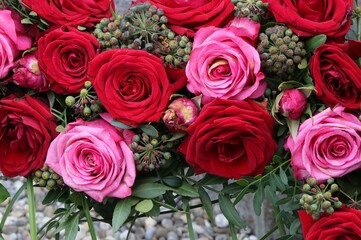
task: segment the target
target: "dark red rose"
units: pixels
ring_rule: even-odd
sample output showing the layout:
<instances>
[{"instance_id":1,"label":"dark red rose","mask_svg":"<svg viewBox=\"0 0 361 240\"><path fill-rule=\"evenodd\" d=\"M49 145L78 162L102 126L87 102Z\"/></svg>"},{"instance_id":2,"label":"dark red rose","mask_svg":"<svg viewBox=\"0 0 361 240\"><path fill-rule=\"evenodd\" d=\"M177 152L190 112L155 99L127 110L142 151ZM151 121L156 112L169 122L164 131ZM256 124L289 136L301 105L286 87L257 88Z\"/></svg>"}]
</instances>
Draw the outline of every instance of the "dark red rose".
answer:
<instances>
[{"instance_id":1,"label":"dark red rose","mask_svg":"<svg viewBox=\"0 0 361 240\"><path fill-rule=\"evenodd\" d=\"M238 101L234 100L216 99L203 107L197 119L190 127L185 130L190 134L181 145L179 151L185 154L186 159L189 164L194 167L197 173L207 172L211 174L229 178L239 179L243 176L253 176L262 173L265 167L270 161L278 146L272 137L274 122L273 118L255 102L251 100Z\"/></svg>"},{"instance_id":2,"label":"dark red rose","mask_svg":"<svg viewBox=\"0 0 361 240\"><path fill-rule=\"evenodd\" d=\"M227 24L234 16L234 4L229 0L171 0L173 1L165 0L139 0L136 2L145 2L147 1L159 8L164 9L164 14L168 19L168 26L175 32L182 35L186 35L192 38L197 30L202 27L212 26L221 27Z\"/></svg>"},{"instance_id":3,"label":"dark red rose","mask_svg":"<svg viewBox=\"0 0 361 240\"><path fill-rule=\"evenodd\" d=\"M313 78L316 89L316 94L323 102L332 107L338 104L342 105L349 109L359 109L361 105L361 70L355 62L354 59L361 57L361 42L357 41L352 41L350 40L348 44L324 44L317 48L314 55L310 59L309 67L312 78Z\"/></svg>"},{"instance_id":4,"label":"dark red rose","mask_svg":"<svg viewBox=\"0 0 361 240\"><path fill-rule=\"evenodd\" d=\"M269 4L268 9L272 12L276 19L276 21L284 23L298 35L308 37L320 34L324 34L336 40L343 40L350 27L350 19L353 7L353 0L298 0L294 1L286 0L268 0Z\"/></svg>"},{"instance_id":5,"label":"dark red rose","mask_svg":"<svg viewBox=\"0 0 361 240\"><path fill-rule=\"evenodd\" d=\"M51 24L58 25L66 25L81 26L89 27L99 22L102 18L111 16L111 6L114 10L114 0L76 0L78 1L70 0L21 0L22 4L28 8L34 11L42 18Z\"/></svg>"},{"instance_id":6,"label":"dark red rose","mask_svg":"<svg viewBox=\"0 0 361 240\"><path fill-rule=\"evenodd\" d=\"M359 240L361 235L361 211L355 209L349 208L343 208L339 211L335 211L332 215L324 214L319 220L314 220L310 214L303 210L298 212L302 226L304 237L305 240L336 240L340 239L349 240Z\"/></svg>"},{"instance_id":7,"label":"dark red rose","mask_svg":"<svg viewBox=\"0 0 361 240\"><path fill-rule=\"evenodd\" d=\"M89 33L80 31L74 27L68 26L64 26L50 31L38 39L38 50L37 54L38 58L38 64L41 71L45 76L46 80L49 81L51 90L57 93L63 94L70 93L77 93L83 88L83 84L87 79L88 63L98 54L99 44L96 38Z\"/></svg>"},{"instance_id":8,"label":"dark red rose","mask_svg":"<svg viewBox=\"0 0 361 240\"><path fill-rule=\"evenodd\" d=\"M116 49L103 52L97 56L91 61L88 74L100 101L113 118L125 124L136 127L143 123L155 121L159 121L168 104L170 96L173 92L173 87L169 82L167 75L160 59L157 57L143 50L121 49Z\"/></svg>"},{"instance_id":9,"label":"dark red rose","mask_svg":"<svg viewBox=\"0 0 361 240\"><path fill-rule=\"evenodd\" d=\"M42 167L51 141L57 135L55 119L50 112L50 108L42 100L31 97L27 95L23 97L19 97L15 95L11 95L0 100L0 169L3 174L8 177L21 176L26 176L33 171Z\"/></svg>"}]
</instances>

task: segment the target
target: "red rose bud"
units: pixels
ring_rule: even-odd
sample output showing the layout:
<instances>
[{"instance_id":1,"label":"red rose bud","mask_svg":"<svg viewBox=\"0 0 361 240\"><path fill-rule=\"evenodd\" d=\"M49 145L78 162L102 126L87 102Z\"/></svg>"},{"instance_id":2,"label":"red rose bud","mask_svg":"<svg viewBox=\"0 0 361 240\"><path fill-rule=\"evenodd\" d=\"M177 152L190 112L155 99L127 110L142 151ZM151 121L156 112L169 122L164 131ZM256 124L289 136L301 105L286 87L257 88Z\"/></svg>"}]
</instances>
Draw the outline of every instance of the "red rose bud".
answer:
<instances>
[{"instance_id":1,"label":"red rose bud","mask_svg":"<svg viewBox=\"0 0 361 240\"><path fill-rule=\"evenodd\" d=\"M286 89L283 93L283 94L279 103L279 111L281 114L289 119L295 120L299 118L302 114L306 107L307 103L307 99L305 95L300 90L296 89Z\"/></svg>"},{"instance_id":2,"label":"red rose bud","mask_svg":"<svg viewBox=\"0 0 361 240\"><path fill-rule=\"evenodd\" d=\"M16 62L14 67L13 70L14 74L13 77L13 81L15 84L20 86L26 88L36 89L40 91L47 91L47 82L40 72L37 59L33 53L29 53L31 54L27 54Z\"/></svg>"},{"instance_id":3,"label":"red rose bud","mask_svg":"<svg viewBox=\"0 0 361 240\"><path fill-rule=\"evenodd\" d=\"M173 131L180 132L184 132L186 128L192 124L196 119L198 116L199 112L197 107L195 103L191 100L187 98L183 97L176 99L172 101L165 113L163 117L163 121L168 128Z\"/></svg>"}]
</instances>

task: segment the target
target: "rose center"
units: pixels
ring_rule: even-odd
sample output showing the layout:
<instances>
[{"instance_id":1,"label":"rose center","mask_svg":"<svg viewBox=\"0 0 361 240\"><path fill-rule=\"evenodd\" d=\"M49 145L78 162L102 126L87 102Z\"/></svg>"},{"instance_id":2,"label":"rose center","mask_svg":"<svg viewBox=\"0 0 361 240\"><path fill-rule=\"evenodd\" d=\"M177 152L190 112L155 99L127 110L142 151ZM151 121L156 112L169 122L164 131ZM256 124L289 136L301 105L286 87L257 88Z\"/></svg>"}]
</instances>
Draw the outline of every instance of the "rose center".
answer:
<instances>
[{"instance_id":1,"label":"rose center","mask_svg":"<svg viewBox=\"0 0 361 240\"><path fill-rule=\"evenodd\" d=\"M223 59L216 59L212 64L209 69L208 71L208 75L209 75L211 79L218 79L228 77L232 75L231 70L228 61Z\"/></svg>"}]
</instances>

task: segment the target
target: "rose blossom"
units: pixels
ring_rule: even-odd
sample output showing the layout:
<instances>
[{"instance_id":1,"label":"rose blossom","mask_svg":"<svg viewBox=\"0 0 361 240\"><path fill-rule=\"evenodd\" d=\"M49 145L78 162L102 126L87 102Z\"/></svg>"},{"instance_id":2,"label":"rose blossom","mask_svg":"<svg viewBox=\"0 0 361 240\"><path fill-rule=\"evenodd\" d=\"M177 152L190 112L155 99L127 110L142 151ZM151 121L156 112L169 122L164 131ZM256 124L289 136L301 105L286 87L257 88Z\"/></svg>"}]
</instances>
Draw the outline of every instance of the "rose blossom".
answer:
<instances>
[{"instance_id":1,"label":"rose blossom","mask_svg":"<svg viewBox=\"0 0 361 240\"><path fill-rule=\"evenodd\" d=\"M353 0L319 0L315 1L303 0L292 1L286 0L268 0L269 5L268 9L272 12L275 17L277 22L285 23L293 32L300 36L308 37L320 34L324 34L336 40L342 41L350 28L350 19L352 12L353 4Z\"/></svg>"},{"instance_id":2,"label":"rose blossom","mask_svg":"<svg viewBox=\"0 0 361 240\"><path fill-rule=\"evenodd\" d=\"M42 18L54 25L72 25L77 26L81 25L87 27L93 26L94 24L99 22L102 18L111 16L111 11L110 7L114 8L114 0L79 0L75 1L71 0L21 0L22 4L28 8L35 12Z\"/></svg>"},{"instance_id":3,"label":"rose blossom","mask_svg":"<svg viewBox=\"0 0 361 240\"><path fill-rule=\"evenodd\" d=\"M58 137L54 139L49 148L46 160L46 164L62 177L66 185L79 192L84 192L98 202L102 202L105 197L112 197L123 198L131 195L131 188L135 179L135 167L132 152L128 146L131 142L131 137L128 130L120 131L102 119L88 122L79 119L67 125L65 132L60 133Z\"/></svg>"},{"instance_id":4,"label":"rose blossom","mask_svg":"<svg viewBox=\"0 0 361 240\"><path fill-rule=\"evenodd\" d=\"M95 57L99 49L99 44L96 38L89 33L80 31L73 27L67 26L63 26L58 28L52 29L38 40L38 51L37 53L39 66L47 81L49 81L51 90L57 93L63 94L70 93L78 93L83 87L83 85L87 79L87 74L89 62Z\"/></svg>"},{"instance_id":5,"label":"rose blossom","mask_svg":"<svg viewBox=\"0 0 361 240\"><path fill-rule=\"evenodd\" d=\"M307 99L305 95L300 90L296 89L285 89L287 90L283 91L282 96L279 103L279 107L278 111L284 116L290 119L294 120L299 119L302 114L306 108L307 104Z\"/></svg>"},{"instance_id":6,"label":"rose blossom","mask_svg":"<svg viewBox=\"0 0 361 240\"><path fill-rule=\"evenodd\" d=\"M34 53L30 53L28 54L16 61L14 66L12 69L14 73L12 77L12 79L15 84L25 88L29 88L40 91L47 91L48 89L48 83L45 79L43 75L41 73L38 65L38 61Z\"/></svg>"},{"instance_id":7,"label":"rose blossom","mask_svg":"<svg viewBox=\"0 0 361 240\"><path fill-rule=\"evenodd\" d=\"M135 127L147 122L159 121L168 104L169 98L173 91L173 87L169 82L168 78L162 63L159 58L143 50L123 49L115 49L103 52L94 58L89 67L88 75L98 96L100 101L113 118L125 124Z\"/></svg>"},{"instance_id":8,"label":"rose blossom","mask_svg":"<svg viewBox=\"0 0 361 240\"><path fill-rule=\"evenodd\" d=\"M195 35L193 46L189 61L186 67L186 74L188 78L188 82L187 87L189 91L197 95L202 94L204 98L201 100L207 102L214 98L241 100L248 98L256 98L262 95L266 88L266 82L262 81L265 75L260 70L261 65L259 54L251 42L257 38L259 28L259 24L251 20L244 18L240 18L234 20L230 26L222 29L213 27L202 28Z\"/></svg>"},{"instance_id":9,"label":"rose blossom","mask_svg":"<svg viewBox=\"0 0 361 240\"><path fill-rule=\"evenodd\" d=\"M344 107L337 106L333 109L329 108L306 120L300 126L296 138L289 137L286 143L285 147L289 149L291 153L291 163L296 179L304 179L310 176L314 178L320 183L330 178L340 177L348 173L361 167L361 124L359 119L352 114L344 112Z\"/></svg>"},{"instance_id":10,"label":"rose blossom","mask_svg":"<svg viewBox=\"0 0 361 240\"><path fill-rule=\"evenodd\" d=\"M0 79L6 77L10 68L13 66L14 62L20 53L20 51L25 50L31 47L32 41L30 37L26 36L25 31L26 30L25 26L21 24L21 18L19 14L11 10L0 9L0 22L5 24L0 24Z\"/></svg>"},{"instance_id":11,"label":"rose blossom","mask_svg":"<svg viewBox=\"0 0 361 240\"><path fill-rule=\"evenodd\" d=\"M234 18L234 4L229 0L175 0L171 1L167 0L137 0L137 2L149 2L153 5L164 10L164 14L168 20L167 24L172 30L178 34L193 37L194 35L200 28L210 26L222 27Z\"/></svg>"},{"instance_id":12,"label":"rose blossom","mask_svg":"<svg viewBox=\"0 0 361 240\"><path fill-rule=\"evenodd\" d=\"M349 40L347 44L323 44L317 48L313 56L310 58L309 65L310 74L314 80L316 90L316 94L321 100L331 107L340 104L344 106L348 109L360 109L361 105L361 70L356 63L355 60L361 56L361 42Z\"/></svg>"},{"instance_id":13,"label":"rose blossom","mask_svg":"<svg viewBox=\"0 0 361 240\"><path fill-rule=\"evenodd\" d=\"M20 96L14 94L0 99L0 169L3 174L8 177L23 176L28 176L28 174L42 167L46 156L46 153L52 139L57 135L55 119L50 112L50 107L40 99L28 96L30 95Z\"/></svg>"},{"instance_id":14,"label":"rose blossom","mask_svg":"<svg viewBox=\"0 0 361 240\"><path fill-rule=\"evenodd\" d=\"M205 172L222 177L239 179L243 176L254 176L263 172L264 168L270 161L277 148L277 145L273 138L273 130L274 122L273 118L254 101L249 99L242 101L219 99L215 99L203 107L197 119L191 126L186 129L189 135L181 145L178 150L184 154L188 163L195 168L197 174Z\"/></svg>"},{"instance_id":15,"label":"rose blossom","mask_svg":"<svg viewBox=\"0 0 361 240\"><path fill-rule=\"evenodd\" d=\"M305 240L323 240L327 239L331 240L342 239L348 239L350 240L355 239L360 239L361 233L361 211L357 209L349 208L343 208L330 215L324 214L320 219L316 220L312 219L312 216L305 211L299 211L299 216L302 226L303 234Z\"/></svg>"}]
</instances>

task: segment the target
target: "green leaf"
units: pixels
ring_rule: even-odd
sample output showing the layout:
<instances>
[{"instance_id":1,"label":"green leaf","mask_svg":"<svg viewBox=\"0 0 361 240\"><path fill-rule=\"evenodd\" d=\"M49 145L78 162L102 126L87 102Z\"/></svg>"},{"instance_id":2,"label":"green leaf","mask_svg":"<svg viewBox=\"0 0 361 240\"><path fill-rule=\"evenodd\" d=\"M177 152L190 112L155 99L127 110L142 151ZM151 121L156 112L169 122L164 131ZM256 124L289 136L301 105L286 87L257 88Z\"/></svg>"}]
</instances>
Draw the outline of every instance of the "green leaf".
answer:
<instances>
[{"instance_id":1,"label":"green leaf","mask_svg":"<svg viewBox=\"0 0 361 240\"><path fill-rule=\"evenodd\" d=\"M300 122L300 119L292 120L294 119L288 119L287 117L286 123L287 121L287 125L289 129L291 135L293 139L294 140L295 140L297 135Z\"/></svg>"},{"instance_id":2,"label":"green leaf","mask_svg":"<svg viewBox=\"0 0 361 240\"><path fill-rule=\"evenodd\" d=\"M0 183L0 203L4 202L6 199L10 197L10 194L6 188Z\"/></svg>"},{"instance_id":3,"label":"green leaf","mask_svg":"<svg viewBox=\"0 0 361 240\"><path fill-rule=\"evenodd\" d=\"M291 202L293 197L291 196L289 197L287 197L279 200L274 204L277 206L278 206L288 203L290 200Z\"/></svg>"},{"instance_id":4,"label":"green leaf","mask_svg":"<svg viewBox=\"0 0 361 240\"><path fill-rule=\"evenodd\" d=\"M47 94L47 96L49 103L50 108L53 108L55 100L55 96L54 92L50 91L48 91Z\"/></svg>"},{"instance_id":5,"label":"green leaf","mask_svg":"<svg viewBox=\"0 0 361 240\"><path fill-rule=\"evenodd\" d=\"M182 179L176 176L165 176L167 177L163 177L162 179L165 185L166 184L168 186L172 187L177 188L181 186L183 182Z\"/></svg>"},{"instance_id":6,"label":"green leaf","mask_svg":"<svg viewBox=\"0 0 361 240\"><path fill-rule=\"evenodd\" d=\"M63 132L67 131L66 130L64 126L60 125L58 125L55 130L60 133Z\"/></svg>"},{"instance_id":7,"label":"green leaf","mask_svg":"<svg viewBox=\"0 0 361 240\"><path fill-rule=\"evenodd\" d=\"M249 185L247 186L240 191L237 195L235 201L237 204L244 196L244 195L250 192L249 189L251 185Z\"/></svg>"},{"instance_id":8,"label":"green leaf","mask_svg":"<svg viewBox=\"0 0 361 240\"><path fill-rule=\"evenodd\" d=\"M215 176L210 174L206 174L199 183L199 184L203 186L206 185L211 185L222 184L224 183L228 181L226 180L228 179L217 176Z\"/></svg>"},{"instance_id":9,"label":"green leaf","mask_svg":"<svg viewBox=\"0 0 361 240\"><path fill-rule=\"evenodd\" d=\"M65 226L65 240L72 240L76 239L76 236L78 231L79 221L80 216L77 212L76 214L72 216L70 220Z\"/></svg>"},{"instance_id":10,"label":"green leaf","mask_svg":"<svg viewBox=\"0 0 361 240\"><path fill-rule=\"evenodd\" d=\"M156 183L144 183L146 184L139 185L133 189L133 196L141 198L146 198L148 199L157 197L165 193L167 191L165 190L170 190L170 188L164 185L163 185Z\"/></svg>"},{"instance_id":11,"label":"green leaf","mask_svg":"<svg viewBox=\"0 0 361 240\"><path fill-rule=\"evenodd\" d=\"M323 34L319 34L311 38L306 41L305 45L307 52L314 52L318 47L326 42L327 38L327 36Z\"/></svg>"},{"instance_id":12,"label":"green leaf","mask_svg":"<svg viewBox=\"0 0 361 240\"><path fill-rule=\"evenodd\" d=\"M69 196L69 200L73 202L76 206L82 206L82 202L83 194L85 193L78 192L74 192Z\"/></svg>"},{"instance_id":13,"label":"green leaf","mask_svg":"<svg viewBox=\"0 0 361 240\"><path fill-rule=\"evenodd\" d=\"M243 179L238 179L240 180L236 181L238 185L243 186L241 187L246 187L249 183L249 181L245 179L241 178Z\"/></svg>"},{"instance_id":14,"label":"green leaf","mask_svg":"<svg viewBox=\"0 0 361 240\"><path fill-rule=\"evenodd\" d=\"M30 13L29 11L29 15L34 17L39 15L34 11L31 11Z\"/></svg>"},{"instance_id":15,"label":"green leaf","mask_svg":"<svg viewBox=\"0 0 361 240\"><path fill-rule=\"evenodd\" d=\"M153 203L153 208L149 211L144 214L147 216L153 217L152 216L156 217L160 215L160 205L155 203Z\"/></svg>"},{"instance_id":16,"label":"green leaf","mask_svg":"<svg viewBox=\"0 0 361 240\"><path fill-rule=\"evenodd\" d=\"M201 201L206 212L208 216L210 221L213 223L214 223L214 216L212 204L211 199L206 191L205 191L203 187L199 187L198 190L200 198Z\"/></svg>"},{"instance_id":17,"label":"green leaf","mask_svg":"<svg viewBox=\"0 0 361 240\"><path fill-rule=\"evenodd\" d=\"M245 228L246 226L246 225L241 218L238 212L232 203L227 197L222 194L220 194L219 197L219 202L220 208L222 212L229 222L234 225L238 226L241 228Z\"/></svg>"},{"instance_id":18,"label":"green leaf","mask_svg":"<svg viewBox=\"0 0 361 240\"><path fill-rule=\"evenodd\" d=\"M175 134L174 132L171 138L164 141L165 142L171 142L182 138L187 135L185 134L187 133L176 132Z\"/></svg>"},{"instance_id":19,"label":"green leaf","mask_svg":"<svg viewBox=\"0 0 361 240\"><path fill-rule=\"evenodd\" d=\"M298 68L302 70L302 69L306 69L308 67L308 63L306 58L305 58L303 59L302 59L301 63L298 64Z\"/></svg>"},{"instance_id":20,"label":"green leaf","mask_svg":"<svg viewBox=\"0 0 361 240\"><path fill-rule=\"evenodd\" d=\"M147 125L142 125L140 128L143 132L152 137L158 137L159 135L158 130L153 126L149 124L145 124Z\"/></svg>"},{"instance_id":21,"label":"green leaf","mask_svg":"<svg viewBox=\"0 0 361 240\"><path fill-rule=\"evenodd\" d=\"M262 205L265 197L264 188L262 183L261 180L257 187L257 189L254 195L253 202L254 211L257 216L260 216L262 209Z\"/></svg>"},{"instance_id":22,"label":"green leaf","mask_svg":"<svg viewBox=\"0 0 361 240\"><path fill-rule=\"evenodd\" d=\"M83 31L87 30L87 28L83 26L77 26L77 28L79 31Z\"/></svg>"},{"instance_id":23,"label":"green leaf","mask_svg":"<svg viewBox=\"0 0 361 240\"><path fill-rule=\"evenodd\" d=\"M123 129L131 129L134 127L125 124L114 119L110 122L113 126Z\"/></svg>"},{"instance_id":24,"label":"green leaf","mask_svg":"<svg viewBox=\"0 0 361 240\"><path fill-rule=\"evenodd\" d=\"M30 20L32 19L27 18L23 18L21 21L22 24L32 24L34 23Z\"/></svg>"},{"instance_id":25,"label":"green leaf","mask_svg":"<svg viewBox=\"0 0 361 240\"><path fill-rule=\"evenodd\" d=\"M280 178L283 184L284 183L286 185L288 185L288 178L286 174L282 168L281 166L279 170Z\"/></svg>"},{"instance_id":26,"label":"green leaf","mask_svg":"<svg viewBox=\"0 0 361 240\"><path fill-rule=\"evenodd\" d=\"M178 188L173 188L174 192L180 195L193 198L199 197L199 194L195 188L187 182L183 182L183 184Z\"/></svg>"},{"instance_id":27,"label":"green leaf","mask_svg":"<svg viewBox=\"0 0 361 240\"><path fill-rule=\"evenodd\" d=\"M129 198L124 198L126 199L120 199L116 205L115 209L114 210L112 221L113 233L117 232L119 229L127 219L130 214L131 210L131 202Z\"/></svg>"},{"instance_id":28,"label":"green leaf","mask_svg":"<svg viewBox=\"0 0 361 240\"><path fill-rule=\"evenodd\" d=\"M273 206L277 201L278 199L276 195L276 193L273 189L272 190L270 186L267 186L265 189L265 193L266 197L270 202Z\"/></svg>"},{"instance_id":29,"label":"green leaf","mask_svg":"<svg viewBox=\"0 0 361 240\"><path fill-rule=\"evenodd\" d=\"M58 189L54 190L55 189L48 191L48 192L42 202L43 206L44 205L50 204L57 200L62 193L61 189Z\"/></svg>"},{"instance_id":30,"label":"green leaf","mask_svg":"<svg viewBox=\"0 0 361 240\"><path fill-rule=\"evenodd\" d=\"M154 206L153 201L149 199L144 199L146 200L143 200L136 205L135 208L136 211L143 213L149 212L153 207Z\"/></svg>"}]
</instances>

